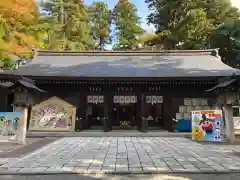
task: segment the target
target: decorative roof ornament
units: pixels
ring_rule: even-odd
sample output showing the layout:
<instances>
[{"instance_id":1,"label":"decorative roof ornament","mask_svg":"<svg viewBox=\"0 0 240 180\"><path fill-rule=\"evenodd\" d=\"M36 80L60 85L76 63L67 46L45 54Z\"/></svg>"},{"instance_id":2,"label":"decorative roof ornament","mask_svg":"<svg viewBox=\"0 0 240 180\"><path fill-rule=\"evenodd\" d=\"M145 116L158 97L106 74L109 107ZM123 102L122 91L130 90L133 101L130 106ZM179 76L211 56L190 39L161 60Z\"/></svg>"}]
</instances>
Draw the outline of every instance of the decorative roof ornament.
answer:
<instances>
[{"instance_id":1,"label":"decorative roof ornament","mask_svg":"<svg viewBox=\"0 0 240 180\"><path fill-rule=\"evenodd\" d=\"M213 49L211 55L216 57L219 58L220 58L219 51L218 49Z\"/></svg>"}]
</instances>

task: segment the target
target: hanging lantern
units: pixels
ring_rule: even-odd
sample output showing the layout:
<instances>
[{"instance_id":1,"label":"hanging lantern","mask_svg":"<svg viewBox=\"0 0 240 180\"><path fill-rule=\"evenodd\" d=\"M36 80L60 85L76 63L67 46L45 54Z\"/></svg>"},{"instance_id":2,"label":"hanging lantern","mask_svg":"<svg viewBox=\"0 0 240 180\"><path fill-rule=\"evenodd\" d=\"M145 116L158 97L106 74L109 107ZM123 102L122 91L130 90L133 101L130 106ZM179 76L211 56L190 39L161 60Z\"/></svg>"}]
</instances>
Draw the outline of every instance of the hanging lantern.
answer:
<instances>
[{"instance_id":1,"label":"hanging lantern","mask_svg":"<svg viewBox=\"0 0 240 180\"><path fill-rule=\"evenodd\" d=\"M93 97L91 96L87 96L87 101L88 103L92 103L93 101Z\"/></svg>"},{"instance_id":2,"label":"hanging lantern","mask_svg":"<svg viewBox=\"0 0 240 180\"><path fill-rule=\"evenodd\" d=\"M131 100L130 96L125 96L125 103L129 104L131 101Z\"/></svg>"},{"instance_id":3,"label":"hanging lantern","mask_svg":"<svg viewBox=\"0 0 240 180\"><path fill-rule=\"evenodd\" d=\"M163 103L163 97L161 96L157 96L157 103Z\"/></svg>"},{"instance_id":4,"label":"hanging lantern","mask_svg":"<svg viewBox=\"0 0 240 180\"><path fill-rule=\"evenodd\" d=\"M136 103L137 101L137 97L135 96L131 96L131 103Z\"/></svg>"},{"instance_id":5,"label":"hanging lantern","mask_svg":"<svg viewBox=\"0 0 240 180\"><path fill-rule=\"evenodd\" d=\"M93 96L93 103L96 103L97 105L98 101L98 96Z\"/></svg>"},{"instance_id":6,"label":"hanging lantern","mask_svg":"<svg viewBox=\"0 0 240 180\"><path fill-rule=\"evenodd\" d=\"M118 96L114 96L113 101L115 103L119 103L120 101L120 97Z\"/></svg>"},{"instance_id":7,"label":"hanging lantern","mask_svg":"<svg viewBox=\"0 0 240 180\"><path fill-rule=\"evenodd\" d=\"M146 96L146 103L151 103L152 99L152 97L150 96Z\"/></svg>"},{"instance_id":8,"label":"hanging lantern","mask_svg":"<svg viewBox=\"0 0 240 180\"><path fill-rule=\"evenodd\" d=\"M152 104L156 104L157 102L157 96L152 96Z\"/></svg>"},{"instance_id":9,"label":"hanging lantern","mask_svg":"<svg viewBox=\"0 0 240 180\"><path fill-rule=\"evenodd\" d=\"M119 99L120 103L124 103L125 101L125 97L124 96L120 96L120 101Z\"/></svg>"},{"instance_id":10,"label":"hanging lantern","mask_svg":"<svg viewBox=\"0 0 240 180\"><path fill-rule=\"evenodd\" d=\"M99 103L104 103L104 96L99 96L98 99Z\"/></svg>"}]
</instances>

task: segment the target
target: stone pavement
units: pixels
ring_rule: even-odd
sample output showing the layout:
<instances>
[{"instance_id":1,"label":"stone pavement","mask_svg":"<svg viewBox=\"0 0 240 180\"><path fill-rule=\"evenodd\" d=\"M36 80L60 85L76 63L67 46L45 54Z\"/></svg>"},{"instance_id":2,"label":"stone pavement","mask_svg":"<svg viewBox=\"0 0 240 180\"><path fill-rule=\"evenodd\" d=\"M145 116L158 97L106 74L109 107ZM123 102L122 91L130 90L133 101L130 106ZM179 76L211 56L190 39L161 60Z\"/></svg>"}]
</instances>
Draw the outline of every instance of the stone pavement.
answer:
<instances>
[{"instance_id":1,"label":"stone pavement","mask_svg":"<svg viewBox=\"0 0 240 180\"><path fill-rule=\"evenodd\" d=\"M203 145L181 137L177 138L159 137L66 137L58 140L30 154L18 159L9 159L4 162L0 162L0 173L7 173L11 174L18 173L30 173L34 174L49 173L95 173L99 174L106 173L172 173L200 172L204 173L225 172L240 172L240 158L231 154L227 154L220 152L216 145Z\"/></svg>"},{"instance_id":2,"label":"stone pavement","mask_svg":"<svg viewBox=\"0 0 240 180\"><path fill-rule=\"evenodd\" d=\"M73 174L63 175L23 175L10 175L0 176L0 180L239 180L240 178L240 174L232 173L230 174L179 174L164 174L144 175L133 175L135 174L127 175L111 175L107 174L95 175L88 174L88 175Z\"/></svg>"}]
</instances>

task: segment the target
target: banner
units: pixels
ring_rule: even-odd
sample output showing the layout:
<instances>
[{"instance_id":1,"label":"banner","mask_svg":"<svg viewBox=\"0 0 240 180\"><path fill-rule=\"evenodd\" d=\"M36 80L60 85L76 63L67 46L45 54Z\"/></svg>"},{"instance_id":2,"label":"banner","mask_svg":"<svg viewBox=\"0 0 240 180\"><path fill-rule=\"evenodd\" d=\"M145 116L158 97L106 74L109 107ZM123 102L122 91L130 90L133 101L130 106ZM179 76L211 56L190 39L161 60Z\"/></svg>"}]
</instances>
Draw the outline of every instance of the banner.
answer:
<instances>
[{"instance_id":1,"label":"banner","mask_svg":"<svg viewBox=\"0 0 240 180\"><path fill-rule=\"evenodd\" d=\"M192 124L192 140L201 141L211 141L220 142L224 141L224 123L223 119L222 110L208 110L204 111L193 111L191 112Z\"/></svg>"},{"instance_id":2,"label":"banner","mask_svg":"<svg viewBox=\"0 0 240 180\"><path fill-rule=\"evenodd\" d=\"M20 112L0 112L0 127L1 135L4 136L11 136L15 135L18 129L19 122L20 116Z\"/></svg>"}]
</instances>

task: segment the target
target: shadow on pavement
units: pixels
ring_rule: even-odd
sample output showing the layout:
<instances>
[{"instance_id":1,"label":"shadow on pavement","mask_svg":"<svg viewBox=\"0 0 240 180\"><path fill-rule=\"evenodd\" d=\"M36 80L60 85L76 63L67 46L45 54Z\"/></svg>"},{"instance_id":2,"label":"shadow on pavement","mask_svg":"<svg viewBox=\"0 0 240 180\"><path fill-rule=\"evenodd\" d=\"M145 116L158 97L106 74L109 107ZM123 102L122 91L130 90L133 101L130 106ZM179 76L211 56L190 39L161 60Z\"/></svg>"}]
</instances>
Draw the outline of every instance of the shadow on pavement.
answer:
<instances>
[{"instance_id":1,"label":"shadow on pavement","mask_svg":"<svg viewBox=\"0 0 240 180\"><path fill-rule=\"evenodd\" d=\"M38 138L33 141L27 140L30 141L30 142L25 145L19 145L11 143L5 143L6 146L8 146L9 151L4 151L0 152L0 158L13 158L20 157L24 155L32 152L52 142L53 142L59 138ZM5 145L2 142L0 145L3 146ZM12 149L12 150L9 149L13 148ZM12 146L14 147L11 147Z\"/></svg>"}]
</instances>

